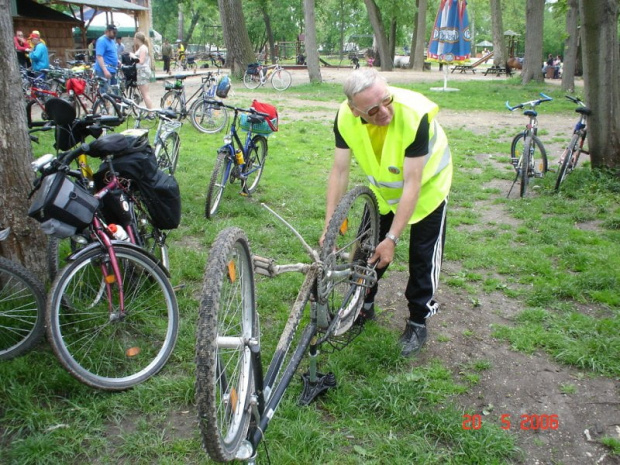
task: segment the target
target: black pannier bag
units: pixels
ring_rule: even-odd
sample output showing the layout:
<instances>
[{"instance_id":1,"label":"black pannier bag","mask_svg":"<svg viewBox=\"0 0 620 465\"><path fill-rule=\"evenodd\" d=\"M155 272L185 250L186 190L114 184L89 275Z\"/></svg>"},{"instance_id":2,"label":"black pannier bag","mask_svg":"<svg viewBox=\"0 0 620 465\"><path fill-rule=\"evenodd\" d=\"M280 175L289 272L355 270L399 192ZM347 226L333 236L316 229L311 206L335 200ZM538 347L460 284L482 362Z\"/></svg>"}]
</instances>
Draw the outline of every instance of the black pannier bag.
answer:
<instances>
[{"instance_id":1,"label":"black pannier bag","mask_svg":"<svg viewBox=\"0 0 620 465\"><path fill-rule=\"evenodd\" d=\"M151 148L148 144L143 151L127 154L113 159L113 166L119 177L132 180L132 186L139 191L154 225L160 229L174 229L179 226L181 217L181 200L179 186L174 177L159 170ZM119 211L107 206L105 200L109 195L104 197L103 214L107 221L122 224L125 219ZM105 178L109 169L108 162L103 162L94 176L96 190L103 188L106 183ZM109 202L113 201L112 197Z\"/></svg>"},{"instance_id":2,"label":"black pannier bag","mask_svg":"<svg viewBox=\"0 0 620 465\"><path fill-rule=\"evenodd\" d=\"M56 172L43 178L41 185L28 212L29 216L42 223L42 230L47 234L60 238L66 238L84 229L90 224L99 205L99 201L85 189L74 182L64 173Z\"/></svg>"},{"instance_id":3,"label":"black pannier bag","mask_svg":"<svg viewBox=\"0 0 620 465\"><path fill-rule=\"evenodd\" d=\"M255 75L258 74L259 63L249 63L247 69L247 74Z\"/></svg>"}]
</instances>

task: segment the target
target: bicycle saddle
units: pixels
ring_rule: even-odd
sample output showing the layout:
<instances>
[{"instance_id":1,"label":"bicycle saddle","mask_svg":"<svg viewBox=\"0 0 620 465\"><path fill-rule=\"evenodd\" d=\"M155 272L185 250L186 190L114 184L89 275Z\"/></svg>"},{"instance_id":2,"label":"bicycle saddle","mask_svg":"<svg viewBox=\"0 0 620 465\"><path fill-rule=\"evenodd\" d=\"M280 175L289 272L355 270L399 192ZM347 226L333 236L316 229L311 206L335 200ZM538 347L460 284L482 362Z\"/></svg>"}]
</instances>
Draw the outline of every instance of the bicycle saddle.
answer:
<instances>
[{"instance_id":1,"label":"bicycle saddle","mask_svg":"<svg viewBox=\"0 0 620 465\"><path fill-rule=\"evenodd\" d=\"M523 114L527 116L531 116L535 117L537 116L537 112L534 110L525 110Z\"/></svg>"},{"instance_id":2,"label":"bicycle saddle","mask_svg":"<svg viewBox=\"0 0 620 465\"><path fill-rule=\"evenodd\" d=\"M576 112L582 114L587 115L591 115L592 112L590 108L586 107L579 107L575 109Z\"/></svg>"},{"instance_id":3,"label":"bicycle saddle","mask_svg":"<svg viewBox=\"0 0 620 465\"><path fill-rule=\"evenodd\" d=\"M74 121L76 117L76 111L72 104L65 100L60 98L52 97L45 104L45 110L49 118L58 126L64 126L68 125Z\"/></svg>"},{"instance_id":4,"label":"bicycle saddle","mask_svg":"<svg viewBox=\"0 0 620 465\"><path fill-rule=\"evenodd\" d=\"M187 78L189 76L185 75L175 75L174 78L178 80L183 80Z\"/></svg>"}]
</instances>

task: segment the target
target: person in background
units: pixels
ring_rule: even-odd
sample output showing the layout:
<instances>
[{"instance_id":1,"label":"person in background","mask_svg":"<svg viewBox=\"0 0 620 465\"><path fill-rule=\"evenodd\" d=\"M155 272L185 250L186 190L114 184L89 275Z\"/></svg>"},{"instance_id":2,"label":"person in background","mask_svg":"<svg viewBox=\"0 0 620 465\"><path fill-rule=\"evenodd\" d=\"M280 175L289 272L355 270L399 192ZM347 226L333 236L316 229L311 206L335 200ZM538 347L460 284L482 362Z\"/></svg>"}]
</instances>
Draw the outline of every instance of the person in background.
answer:
<instances>
[{"instance_id":1,"label":"person in background","mask_svg":"<svg viewBox=\"0 0 620 465\"><path fill-rule=\"evenodd\" d=\"M177 59L180 63L185 57L185 48L181 40L179 39L178 38L176 42L177 44Z\"/></svg>"},{"instance_id":2,"label":"person in background","mask_svg":"<svg viewBox=\"0 0 620 465\"><path fill-rule=\"evenodd\" d=\"M119 64L121 63L121 59L122 55L125 51L125 47L122 42L122 38L120 37L116 37L116 44L117 60Z\"/></svg>"},{"instance_id":3,"label":"person in background","mask_svg":"<svg viewBox=\"0 0 620 465\"><path fill-rule=\"evenodd\" d=\"M446 212L453 171L451 155L446 135L436 119L439 109L437 105L417 92L388 86L383 77L373 67L353 71L347 79L343 89L347 99L341 103L334 126L336 148L333 165L328 179L325 226L320 242L323 243L328 223L338 203L347 190L352 155L367 178L378 201L380 217L379 242L369 263L375 263L379 280L392 261L401 235L409 232L409 278L405 294L408 304L409 316L404 331L399 340L402 348L401 355L406 357L418 353L427 340L426 320L438 312L439 306L434 297L438 284L445 240ZM378 287L376 284L367 294L359 317L360 322L375 319L374 300Z\"/></svg>"},{"instance_id":4,"label":"person in background","mask_svg":"<svg viewBox=\"0 0 620 465\"><path fill-rule=\"evenodd\" d=\"M165 39L162 48L163 67L163 71L168 73L169 76L171 74L170 67L170 63L172 55L172 47L168 39Z\"/></svg>"},{"instance_id":5,"label":"person in background","mask_svg":"<svg viewBox=\"0 0 620 465\"><path fill-rule=\"evenodd\" d=\"M87 50L88 48L88 59L87 61L92 64L95 60L95 53L94 49L95 45L95 39L91 39L88 43Z\"/></svg>"},{"instance_id":6,"label":"person in background","mask_svg":"<svg viewBox=\"0 0 620 465\"><path fill-rule=\"evenodd\" d=\"M29 45L24 36L23 32L18 30L13 38L14 42L15 49L17 54L18 62L21 67L28 68L30 65L29 60L27 54L30 50Z\"/></svg>"},{"instance_id":7,"label":"person in background","mask_svg":"<svg viewBox=\"0 0 620 465\"><path fill-rule=\"evenodd\" d=\"M134 37L134 47L137 51L131 56L139 61L136 63L137 75L137 84L145 103L146 107L150 109L154 107L149 93L149 86L151 75L151 65L148 44L145 34L141 32L137 32Z\"/></svg>"},{"instance_id":8,"label":"person in background","mask_svg":"<svg viewBox=\"0 0 620 465\"><path fill-rule=\"evenodd\" d=\"M96 56L94 68L96 75L104 78L107 80L107 84L116 84L116 76L118 63L118 59L115 41L117 33L117 29L114 24L107 25L106 30L102 36L97 39L95 47L95 56ZM107 86L103 86L106 87L103 91L107 91Z\"/></svg>"},{"instance_id":9,"label":"person in background","mask_svg":"<svg viewBox=\"0 0 620 465\"><path fill-rule=\"evenodd\" d=\"M33 31L29 38L32 44L32 48L29 54L29 56L31 63L31 71L36 72L39 74L46 74L42 71L49 68L49 59L48 50L44 42L41 40L40 35Z\"/></svg>"}]
</instances>

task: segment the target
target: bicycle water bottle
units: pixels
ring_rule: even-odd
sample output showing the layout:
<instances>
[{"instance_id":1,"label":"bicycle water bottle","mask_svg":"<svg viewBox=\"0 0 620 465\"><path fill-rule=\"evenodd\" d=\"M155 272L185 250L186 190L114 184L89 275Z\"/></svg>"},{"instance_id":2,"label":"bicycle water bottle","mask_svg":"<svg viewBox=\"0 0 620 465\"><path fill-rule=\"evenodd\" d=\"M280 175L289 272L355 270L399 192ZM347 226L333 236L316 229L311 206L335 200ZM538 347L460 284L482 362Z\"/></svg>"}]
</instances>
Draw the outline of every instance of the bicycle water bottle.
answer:
<instances>
[{"instance_id":1,"label":"bicycle water bottle","mask_svg":"<svg viewBox=\"0 0 620 465\"><path fill-rule=\"evenodd\" d=\"M240 165L244 164L244 159L242 151L239 149L237 149L235 153L236 164Z\"/></svg>"},{"instance_id":2,"label":"bicycle water bottle","mask_svg":"<svg viewBox=\"0 0 620 465\"><path fill-rule=\"evenodd\" d=\"M109 224L108 229L112 234L115 239L123 241L129 241L129 237L127 233L124 228L120 225L113 224Z\"/></svg>"}]
</instances>

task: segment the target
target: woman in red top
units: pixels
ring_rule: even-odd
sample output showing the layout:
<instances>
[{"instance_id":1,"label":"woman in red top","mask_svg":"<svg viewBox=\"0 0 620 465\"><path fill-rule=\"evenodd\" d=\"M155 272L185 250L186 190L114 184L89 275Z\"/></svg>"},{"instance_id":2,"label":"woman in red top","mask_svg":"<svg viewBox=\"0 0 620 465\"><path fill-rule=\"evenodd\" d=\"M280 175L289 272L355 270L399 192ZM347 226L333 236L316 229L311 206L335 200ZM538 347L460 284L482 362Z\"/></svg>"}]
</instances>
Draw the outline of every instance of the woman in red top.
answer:
<instances>
[{"instance_id":1,"label":"woman in red top","mask_svg":"<svg viewBox=\"0 0 620 465\"><path fill-rule=\"evenodd\" d=\"M29 60L27 54L30 50L28 42L25 39L22 31L16 31L16 35L14 37L14 44L17 54L19 65L25 68L30 67Z\"/></svg>"}]
</instances>

